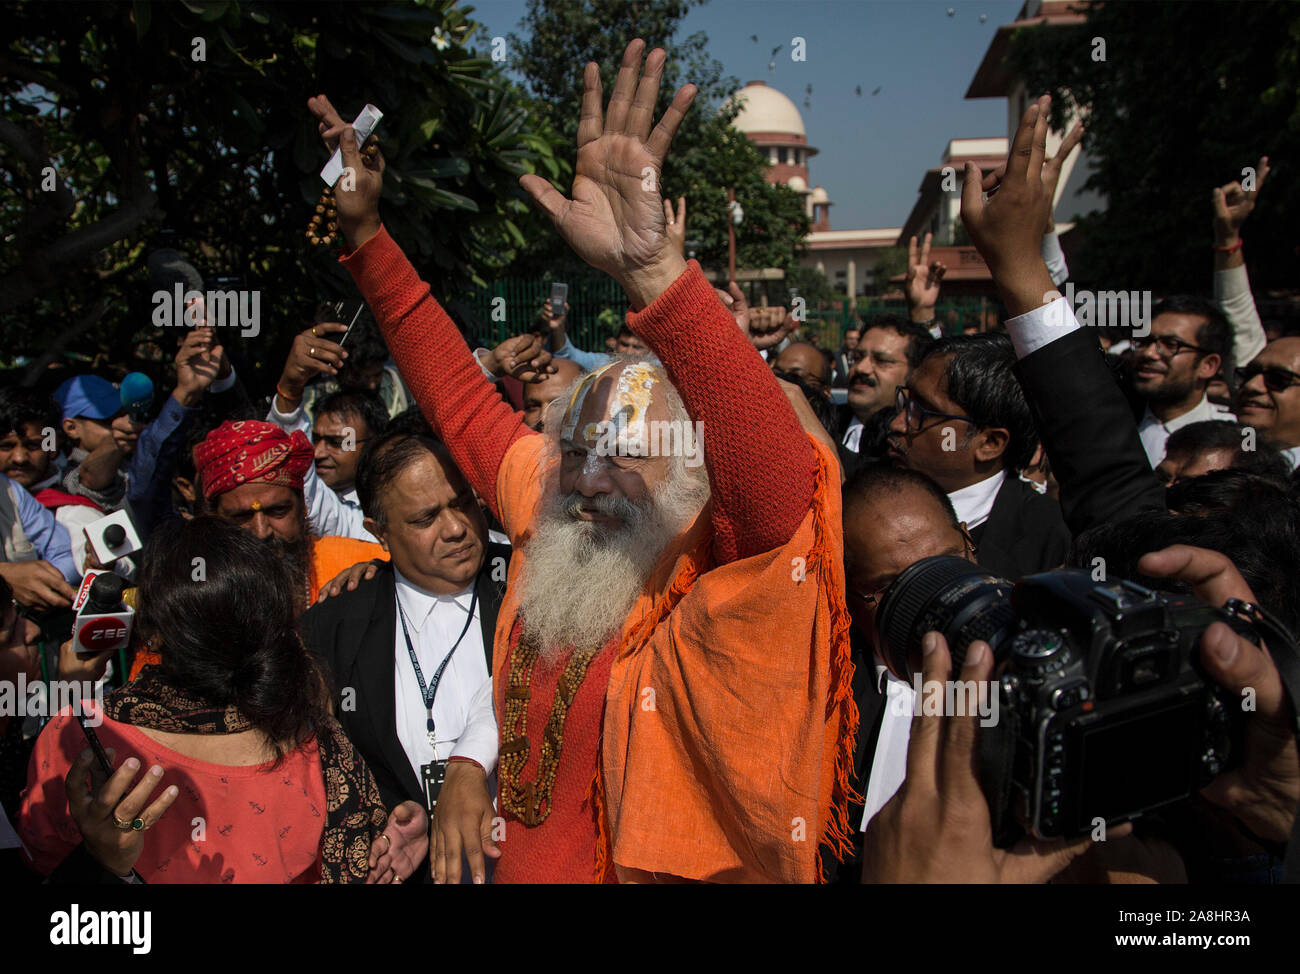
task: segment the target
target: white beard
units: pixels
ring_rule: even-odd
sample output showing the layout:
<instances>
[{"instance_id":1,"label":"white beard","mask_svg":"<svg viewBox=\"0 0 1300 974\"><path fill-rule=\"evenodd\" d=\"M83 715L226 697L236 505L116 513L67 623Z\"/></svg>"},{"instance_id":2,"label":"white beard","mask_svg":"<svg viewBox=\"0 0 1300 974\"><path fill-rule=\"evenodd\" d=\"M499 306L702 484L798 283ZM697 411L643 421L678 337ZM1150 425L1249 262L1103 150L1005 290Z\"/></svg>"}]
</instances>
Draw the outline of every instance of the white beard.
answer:
<instances>
[{"instance_id":1,"label":"white beard","mask_svg":"<svg viewBox=\"0 0 1300 974\"><path fill-rule=\"evenodd\" d=\"M544 658L555 659L569 650L596 650L619 632L666 547L695 518L708 496L707 480L674 475L661 489L639 504L604 494L590 500L574 493L564 497L553 487L541 513L535 533L526 548L526 562L520 578L520 613L524 636L533 640ZM620 518L623 523L610 527L577 518L574 512L583 503Z\"/></svg>"}]
</instances>

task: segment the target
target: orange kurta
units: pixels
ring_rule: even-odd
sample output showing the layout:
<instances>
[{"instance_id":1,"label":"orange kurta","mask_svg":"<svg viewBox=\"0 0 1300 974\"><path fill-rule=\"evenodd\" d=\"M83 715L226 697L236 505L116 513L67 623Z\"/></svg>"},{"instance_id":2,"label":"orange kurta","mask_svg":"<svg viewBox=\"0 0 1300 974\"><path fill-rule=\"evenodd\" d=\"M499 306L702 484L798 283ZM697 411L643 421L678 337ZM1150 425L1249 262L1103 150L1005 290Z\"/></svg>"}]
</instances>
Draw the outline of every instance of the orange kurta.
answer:
<instances>
[{"instance_id":1,"label":"orange kurta","mask_svg":"<svg viewBox=\"0 0 1300 974\"><path fill-rule=\"evenodd\" d=\"M596 797L604 804L601 825L612 852L612 867L621 881L668 876L693 880L757 882L813 882L819 877L822 840L842 849L849 833L846 798L857 714L850 691L848 620L843 600L842 540L837 465L829 450L813 440L820 461L813 506L788 543L769 552L712 567L712 527L708 506L664 556L629 617L607 681ZM545 485L546 443L542 436L516 440L505 457L498 480L498 508L516 550L496 632L493 679L497 713L503 714L511 629L518 613L517 586Z\"/></svg>"}]
</instances>

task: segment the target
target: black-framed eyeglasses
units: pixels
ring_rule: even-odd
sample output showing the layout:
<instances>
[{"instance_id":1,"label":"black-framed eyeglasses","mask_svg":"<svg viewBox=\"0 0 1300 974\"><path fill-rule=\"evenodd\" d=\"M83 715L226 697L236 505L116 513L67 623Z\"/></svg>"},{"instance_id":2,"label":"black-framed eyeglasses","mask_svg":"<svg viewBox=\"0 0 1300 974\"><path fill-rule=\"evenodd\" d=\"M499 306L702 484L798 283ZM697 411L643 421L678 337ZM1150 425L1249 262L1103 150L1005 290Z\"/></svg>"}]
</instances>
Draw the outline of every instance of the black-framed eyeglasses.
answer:
<instances>
[{"instance_id":1,"label":"black-framed eyeglasses","mask_svg":"<svg viewBox=\"0 0 1300 974\"><path fill-rule=\"evenodd\" d=\"M1143 351L1154 344L1157 348L1157 353L1161 358L1170 359L1186 351L1194 351L1204 355L1208 350L1190 343L1185 342L1173 336L1148 336L1130 339L1131 346L1137 351Z\"/></svg>"},{"instance_id":2,"label":"black-framed eyeglasses","mask_svg":"<svg viewBox=\"0 0 1300 974\"><path fill-rule=\"evenodd\" d=\"M1234 369L1239 386L1244 386L1256 376L1262 375L1266 389L1271 392L1281 392L1294 385L1300 384L1300 375L1280 367L1265 367L1253 364Z\"/></svg>"},{"instance_id":3,"label":"black-framed eyeglasses","mask_svg":"<svg viewBox=\"0 0 1300 974\"><path fill-rule=\"evenodd\" d=\"M978 427L975 420L966 416L943 413L927 409L920 405L906 386L901 385L896 389L895 408L897 413L904 416L905 428L910 433L920 432L926 420L932 418L964 421Z\"/></svg>"}]
</instances>

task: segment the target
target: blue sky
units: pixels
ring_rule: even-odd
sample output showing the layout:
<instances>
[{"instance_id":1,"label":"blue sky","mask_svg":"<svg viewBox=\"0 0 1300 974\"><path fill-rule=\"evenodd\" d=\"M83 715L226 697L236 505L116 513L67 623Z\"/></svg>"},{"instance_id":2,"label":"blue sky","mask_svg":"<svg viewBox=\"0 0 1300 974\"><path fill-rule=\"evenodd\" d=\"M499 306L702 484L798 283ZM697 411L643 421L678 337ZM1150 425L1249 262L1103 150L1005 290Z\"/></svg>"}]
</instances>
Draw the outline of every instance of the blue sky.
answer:
<instances>
[{"instance_id":1,"label":"blue sky","mask_svg":"<svg viewBox=\"0 0 1300 974\"><path fill-rule=\"evenodd\" d=\"M742 83L761 79L793 99L802 112L809 142L821 151L810 163L813 184L823 184L832 199L831 222L834 229L900 226L914 203L924 170L937 164L948 139L1006 135L1004 99L964 99L965 92L997 27L1013 20L1023 0L765 0L712 0L689 14L679 36L705 32L710 55ZM472 0L473 18L485 26L490 36L517 32L526 7L524 0ZM792 36L807 40L807 61L796 64L789 55ZM775 71L768 71L771 50L782 44ZM813 89L810 109L803 104L809 84Z\"/></svg>"}]
</instances>

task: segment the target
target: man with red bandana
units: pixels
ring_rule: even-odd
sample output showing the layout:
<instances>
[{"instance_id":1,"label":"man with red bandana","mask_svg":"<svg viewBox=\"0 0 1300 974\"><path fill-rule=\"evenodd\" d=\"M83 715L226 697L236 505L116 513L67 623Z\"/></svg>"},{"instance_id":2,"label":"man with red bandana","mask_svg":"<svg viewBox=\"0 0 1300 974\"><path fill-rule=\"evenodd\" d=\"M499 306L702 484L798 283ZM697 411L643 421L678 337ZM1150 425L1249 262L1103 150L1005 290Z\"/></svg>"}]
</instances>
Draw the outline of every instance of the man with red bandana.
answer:
<instances>
[{"instance_id":1,"label":"man with red bandana","mask_svg":"<svg viewBox=\"0 0 1300 974\"><path fill-rule=\"evenodd\" d=\"M313 603L324 585L349 566L376 558L387 560L387 554L378 544L341 537L314 537L309 533L303 491L304 478L313 458L313 446L300 430L290 435L274 424L254 420L225 421L194 448L195 466L205 513L230 521L277 549L294 569L302 595L296 611L300 613ZM157 658L150 652L139 652L131 674Z\"/></svg>"}]
</instances>

